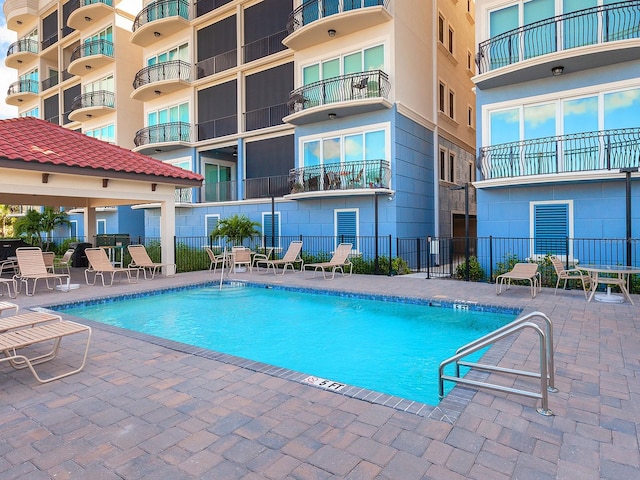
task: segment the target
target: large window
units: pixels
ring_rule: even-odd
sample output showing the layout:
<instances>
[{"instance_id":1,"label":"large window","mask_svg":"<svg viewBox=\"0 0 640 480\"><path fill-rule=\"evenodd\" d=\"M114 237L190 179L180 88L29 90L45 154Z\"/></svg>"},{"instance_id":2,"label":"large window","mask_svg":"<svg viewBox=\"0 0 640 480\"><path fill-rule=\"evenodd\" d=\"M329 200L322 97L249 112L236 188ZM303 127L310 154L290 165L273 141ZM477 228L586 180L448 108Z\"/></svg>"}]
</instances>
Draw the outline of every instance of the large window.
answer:
<instances>
[{"instance_id":1,"label":"large window","mask_svg":"<svg viewBox=\"0 0 640 480\"><path fill-rule=\"evenodd\" d=\"M93 129L87 130L86 129L84 133L88 136L104 141L111 143L115 143L115 128L114 123Z\"/></svg>"},{"instance_id":2,"label":"large window","mask_svg":"<svg viewBox=\"0 0 640 480\"><path fill-rule=\"evenodd\" d=\"M189 104L186 102L181 104L163 108L156 110L147 112L147 122L148 126L162 125L167 123L180 122L189 123Z\"/></svg>"},{"instance_id":3,"label":"large window","mask_svg":"<svg viewBox=\"0 0 640 480\"><path fill-rule=\"evenodd\" d=\"M368 160L384 160L388 158L387 149L387 130L381 129L363 132L354 132L303 141L303 166L307 167L321 165L351 162L360 162Z\"/></svg>"},{"instance_id":4,"label":"large window","mask_svg":"<svg viewBox=\"0 0 640 480\"><path fill-rule=\"evenodd\" d=\"M181 60L187 62L189 61L189 55L188 44L186 43L179 46L173 48L169 50L152 56L147 59L147 65L150 66L162 63L169 61L177 60Z\"/></svg>"},{"instance_id":5,"label":"large window","mask_svg":"<svg viewBox=\"0 0 640 480\"><path fill-rule=\"evenodd\" d=\"M357 73L375 70L384 70L384 45L379 45L358 51L303 67L303 84L307 85L318 81L352 73Z\"/></svg>"}]
</instances>

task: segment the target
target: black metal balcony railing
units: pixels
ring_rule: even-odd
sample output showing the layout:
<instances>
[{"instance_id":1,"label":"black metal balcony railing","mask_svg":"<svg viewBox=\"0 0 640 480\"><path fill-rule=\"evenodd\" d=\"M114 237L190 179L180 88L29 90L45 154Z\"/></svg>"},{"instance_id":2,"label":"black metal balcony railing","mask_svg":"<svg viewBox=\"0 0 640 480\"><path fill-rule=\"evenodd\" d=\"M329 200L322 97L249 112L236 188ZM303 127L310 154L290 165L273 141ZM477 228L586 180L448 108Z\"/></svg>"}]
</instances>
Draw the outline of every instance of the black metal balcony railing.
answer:
<instances>
[{"instance_id":1,"label":"black metal balcony railing","mask_svg":"<svg viewBox=\"0 0 640 480\"><path fill-rule=\"evenodd\" d=\"M370 71L334 77L309 84L292 91L288 103L290 113L295 113L303 110L321 105L339 102L375 98L388 98L390 90L390 84L387 74L380 70Z\"/></svg>"},{"instance_id":2,"label":"black metal balcony railing","mask_svg":"<svg viewBox=\"0 0 640 480\"><path fill-rule=\"evenodd\" d=\"M245 112L245 131L251 131L263 128L266 128L282 124L282 118L288 115L289 111L288 105L285 103L275 105L251 111Z\"/></svg>"},{"instance_id":3,"label":"black metal balcony railing","mask_svg":"<svg viewBox=\"0 0 640 480\"><path fill-rule=\"evenodd\" d=\"M38 92L39 82L36 80L31 80L24 79L11 83L8 89L7 94L8 96L23 93L32 93L37 94Z\"/></svg>"},{"instance_id":4,"label":"black metal balcony railing","mask_svg":"<svg viewBox=\"0 0 640 480\"><path fill-rule=\"evenodd\" d=\"M237 114L197 124L198 141L220 137L237 133Z\"/></svg>"},{"instance_id":5,"label":"black metal balcony railing","mask_svg":"<svg viewBox=\"0 0 640 480\"><path fill-rule=\"evenodd\" d=\"M104 55L110 57L114 57L114 46L112 42L104 39L99 39L85 42L74 49L71 55L70 60L71 63L81 58L97 55Z\"/></svg>"},{"instance_id":6,"label":"black metal balcony railing","mask_svg":"<svg viewBox=\"0 0 640 480\"><path fill-rule=\"evenodd\" d=\"M629 128L549 137L497 145L481 148L479 162L483 180L545 174L550 174L605 170L617 170L628 167L636 167L640 165L640 128Z\"/></svg>"},{"instance_id":7,"label":"black metal balcony railing","mask_svg":"<svg viewBox=\"0 0 640 480\"><path fill-rule=\"evenodd\" d=\"M139 14L135 18L132 29L134 32L145 24L150 23L156 20L179 16L189 21L189 2L186 0L157 0L145 6Z\"/></svg>"},{"instance_id":8,"label":"black metal balcony railing","mask_svg":"<svg viewBox=\"0 0 640 480\"><path fill-rule=\"evenodd\" d=\"M231 2L233 0L199 0L195 2L196 10L196 16L199 17L216 9L222 6Z\"/></svg>"},{"instance_id":9,"label":"black metal balcony railing","mask_svg":"<svg viewBox=\"0 0 640 480\"><path fill-rule=\"evenodd\" d=\"M62 71L62 80L63 82L74 77L75 75L69 73L66 69Z\"/></svg>"},{"instance_id":10,"label":"black metal balcony railing","mask_svg":"<svg viewBox=\"0 0 640 480\"><path fill-rule=\"evenodd\" d=\"M588 45L592 45L633 38L640 38L640 1L634 0L595 7L560 15L517 28L491 38L479 44L476 62L480 74L525 60L555 52Z\"/></svg>"},{"instance_id":11,"label":"black metal balcony railing","mask_svg":"<svg viewBox=\"0 0 640 480\"><path fill-rule=\"evenodd\" d=\"M134 78L133 88L136 89L148 84L166 80L182 80L188 82L191 80L191 65L186 62L178 60L173 60L146 67L139 71Z\"/></svg>"},{"instance_id":12,"label":"black metal balcony railing","mask_svg":"<svg viewBox=\"0 0 640 480\"><path fill-rule=\"evenodd\" d=\"M97 107L105 107L114 108L115 104L115 97L113 92L102 90L91 92L82 94L74 98L71 107L71 111L73 111L84 108Z\"/></svg>"},{"instance_id":13,"label":"black metal balcony railing","mask_svg":"<svg viewBox=\"0 0 640 480\"><path fill-rule=\"evenodd\" d=\"M173 142L192 142L192 129L191 124L184 122L169 122L143 128L137 132L134 139L134 143L136 147L149 144Z\"/></svg>"},{"instance_id":14,"label":"black metal balcony railing","mask_svg":"<svg viewBox=\"0 0 640 480\"><path fill-rule=\"evenodd\" d=\"M199 79L233 68L237 66L237 50L235 49L209 58L196 63L197 77Z\"/></svg>"},{"instance_id":15,"label":"black metal balcony railing","mask_svg":"<svg viewBox=\"0 0 640 480\"><path fill-rule=\"evenodd\" d=\"M49 77L41 82L41 91L44 91L58 84L59 82L59 76L57 72L56 72Z\"/></svg>"},{"instance_id":16,"label":"black metal balcony railing","mask_svg":"<svg viewBox=\"0 0 640 480\"><path fill-rule=\"evenodd\" d=\"M242 47L244 63L248 63L254 60L268 56L286 49L282 41L288 34L287 30L283 30L263 38L246 44Z\"/></svg>"},{"instance_id":17,"label":"black metal balcony railing","mask_svg":"<svg viewBox=\"0 0 640 480\"><path fill-rule=\"evenodd\" d=\"M53 34L42 40L41 45L41 49L44 50L58 41L58 34L57 32Z\"/></svg>"},{"instance_id":18,"label":"black metal balcony railing","mask_svg":"<svg viewBox=\"0 0 640 480\"><path fill-rule=\"evenodd\" d=\"M6 55L8 57L12 55L17 53L28 52L36 54L38 53L38 43L36 40L25 38L23 38L11 44L8 49Z\"/></svg>"},{"instance_id":19,"label":"black metal balcony railing","mask_svg":"<svg viewBox=\"0 0 640 480\"><path fill-rule=\"evenodd\" d=\"M390 188L391 173L390 164L387 160L366 160L354 162L332 163L289 170L289 184L291 193L296 193L334 190L346 190L368 188Z\"/></svg>"},{"instance_id":20,"label":"black metal balcony railing","mask_svg":"<svg viewBox=\"0 0 640 480\"><path fill-rule=\"evenodd\" d=\"M213 202L234 201L238 200L237 191L237 181L225 181L227 182L204 183L201 189L201 202Z\"/></svg>"},{"instance_id":21,"label":"black metal balcony railing","mask_svg":"<svg viewBox=\"0 0 640 480\"><path fill-rule=\"evenodd\" d=\"M287 27L288 32L291 33L300 28L313 22L329 16L362 8L377 6L382 6L388 9L391 0L308 0L293 11L289 16Z\"/></svg>"},{"instance_id":22,"label":"black metal balcony railing","mask_svg":"<svg viewBox=\"0 0 640 480\"><path fill-rule=\"evenodd\" d=\"M79 6L81 7L93 5L101 3L111 7L113 6L113 0L80 0L79 2Z\"/></svg>"},{"instance_id":23,"label":"black metal balcony railing","mask_svg":"<svg viewBox=\"0 0 640 480\"><path fill-rule=\"evenodd\" d=\"M244 199L253 199L264 198L272 196L276 197L280 197L290 193L289 179L289 175L281 175L277 176L274 176L244 179Z\"/></svg>"}]
</instances>

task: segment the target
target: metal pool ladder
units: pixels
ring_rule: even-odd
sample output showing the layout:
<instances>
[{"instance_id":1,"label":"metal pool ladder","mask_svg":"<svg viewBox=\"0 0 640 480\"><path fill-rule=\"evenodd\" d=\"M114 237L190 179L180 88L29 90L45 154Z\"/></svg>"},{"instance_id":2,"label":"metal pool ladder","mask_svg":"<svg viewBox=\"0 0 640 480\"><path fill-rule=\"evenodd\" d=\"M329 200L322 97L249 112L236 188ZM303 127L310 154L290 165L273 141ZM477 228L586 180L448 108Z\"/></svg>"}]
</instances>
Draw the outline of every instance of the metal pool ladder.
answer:
<instances>
[{"instance_id":1,"label":"metal pool ladder","mask_svg":"<svg viewBox=\"0 0 640 480\"><path fill-rule=\"evenodd\" d=\"M458 383L541 399L542 403L540 407L536 409L539 414L547 416L554 415L548 407L548 392L558 392L554 385L553 332L553 327L551 321L543 312L532 312L458 349L455 355L443 361L439 368L439 396L441 400L444 396L444 380ZM524 371L463 360L466 356L484 348L504 338L517 333L527 328L532 329L538 334L540 344L539 349L540 364L539 372ZM540 391L529 391L465 378L460 376L460 366L479 370L524 376L540 379ZM444 370L446 366L455 362L455 375L445 375ZM544 329L532 321L533 318L541 318L544 322Z\"/></svg>"}]
</instances>

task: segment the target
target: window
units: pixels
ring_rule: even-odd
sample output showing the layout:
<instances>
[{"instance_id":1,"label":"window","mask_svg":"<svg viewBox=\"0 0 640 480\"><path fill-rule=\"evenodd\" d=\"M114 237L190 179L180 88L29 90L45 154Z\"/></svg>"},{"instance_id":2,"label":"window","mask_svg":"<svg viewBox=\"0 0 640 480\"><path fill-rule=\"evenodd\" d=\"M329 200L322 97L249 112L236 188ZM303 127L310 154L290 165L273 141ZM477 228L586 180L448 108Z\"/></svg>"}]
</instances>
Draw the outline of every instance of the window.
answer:
<instances>
[{"instance_id":1,"label":"window","mask_svg":"<svg viewBox=\"0 0 640 480\"><path fill-rule=\"evenodd\" d=\"M37 118L39 118L39 107L36 107L29 110L23 112L18 115L21 117L25 117L29 116Z\"/></svg>"},{"instance_id":2,"label":"window","mask_svg":"<svg viewBox=\"0 0 640 480\"><path fill-rule=\"evenodd\" d=\"M445 22L444 18L440 15L439 14L438 21L438 39L440 43L444 44L444 30Z\"/></svg>"},{"instance_id":3,"label":"window","mask_svg":"<svg viewBox=\"0 0 640 480\"><path fill-rule=\"evenodd\" d=\"M262 237L263 241L262 245L264 248L268 248L272 247L278 249L280 248L280 212L274 212L273 217L271 212L262 212ZM271 237L273 233L274 237Z\"/></svg>"},{"instance_id":4,"label":"window","mask_svg":"<svg viewBox=\"0 0 640 480\"><path fill-rule=\"evenodd\" d=\"M568 253L572 259L572 251L567 252L567 245L566 238L572 237L573 233L571 227L573 214L572 209L573 206L571 201L567 202L547 202L531 203L531 235L533 240L532 251L534 256L552 254L559 256L566 256Z\"/></svg>"},{"instance_id":5,"label":"window","mask_svg":"<svg viewBox=\"0 0 640 480\"><path fill-rule=\"evenodd\" d=\"M475 162L471 161L469 163L468 181L471 183L475 182L476 178L476 173L474 163Z\"/></svg>"},{"instance_id":6,"label":"window","mask_svg":"<svg viewBox=\"0 0 640 480\"><path fill-rule=\"evenodd\" d=\"M449 172L448 177L450 182L452 183L456 183L455 172L456 158L456 154L453 152L449 151L449 160L448 164Z\"/></svg>"},{"instance_id":7,"label":"window","mask_svg":"<svg viewBox=\"0 0 640 480\"><path fill-rule=\"evenodd\" d=\"M77 238L78 234L78 221L76 220L70 220L69 225L69 237L74 239Z\"/></svg>"},{"instance_id":8,"label":"window","mask_svg":"<svg viewBox=\"0 0 640 480\"><path fill-rule=\"evenodd\" d=\"M448 104L449 110L449 117L453 119L455 118L455 92L449 90L449 106Z\"/></svg>"},{"instance_id":9,"label":"window","mask_svg":"<svg viewBox=\"0 0 640 480\"><path fill-rule=\"evenodd\" d=\"M439 109L441 112L445 112L445 103L446 91L446 87L441 81L439 84L439 94L438 99L439 105Z\"/></svg>"},{"instance_id":10,"label":"window","mask_svg":"<svg viewBox=\"0 0 640 480\"><path fill-rule=\"evenodd\" d=\"M189 62L189 56L188 43L185 43L169 50L152 56L147 59L147 66L155 65L169 61L180 60L187 62Z\"/></svg>"},{"instance_id":11,"label":"window","mask_svg":"<svg viewBox=\"0 0 640 480\"><path fill-rule=\"evenodd\" d=\"M306 85L323 80L349 74L377 70L384 70L385 59L384 58L384 45L378 45L353 52L352 52L337 58L328 59L321 62L303 67L302 74L303 84Z\"/></svg>"},{"instance_id":12,"label":"window","mask_svg":"<svg viewBox=\"0 0 640 480\"><path fill-rule=\"evenodd\" d=\"M468 71L473 72L473 55L471 51L467 51L467 70L470 70Z\"/></svg>"},{"instance_id":13,"label":"window","mask_svg":"<svg viewBox=\"0 0 640 480\"><path fill-rule=\"evenodd\" d=\"M440 147L439 152L439 179L444 182L455 183L455 176L456 154L444 147Z\"/></svg>"},{"instance_id":14,"label":"window","mask_svg":"<svg viewBox=\"0 0 640 480\"><path fill-rule=\"evenodd\" d=\"M85 130L85 135L107 142L111 143L115 143L115 129L114 124L110 124L105 126L96 128L95 129Z\"/></svg>"},{"instance_id":15,"label":"window","mask_svg":"<svg viewBox=\"0 0 640 480\"><path fill-rule=\"evenodd\" d=\"M19 76L19 82L20 92L39 93L39 74L37 68Z\"/></svg>"},{"instance_id":16,"label":"window","mask_svg":"<svg viewBox=\"0 0 640 480\"><path fill-rule=\"evenodd\" d=\"M468 127L474 128L473 127L473 116L474 118L473 111L473 107L469 106L468 107Z\"/></svg>"},{"instance_id":17,"label":"window","mask_svg":"<svg viewBox=\"0 0 640 480\"><path fill-rule=\"evenodd\" d=\"M147 112L147 123L149 127L157 127L149 130L149 143L166 142L175 142L177 141L190 142L190 128L178 128L179 123L190 123L189 104L190 103L186 102L181 104L163 108L155 111L151 111Z\"/></svg>"},{"instance_id":18,"label":"window","mask_svg":"<svg viewBox=\"0 0 640 480\"><path fill-rule=\"evenodd\" d=\"M106 219L98 219L96 225L96 231L97 235L106 234L106 228L107 226Z\"/></svg>"},{"instance_id":19,"label":"window","mask_svg":"<svg viewBox=\"0 0 640 480\"><path fill-rule=\"evenodd\" d=\"M467 12L471 12L471 0L467 0Z\"/></svg>"},{"instance_id":20,"label":"window","mask_svg":"<svg viewBox=\"0 0 640 480\"><path fill-rule=\"evenodd\" d=\"M207 238L215 228L220 220L220 214L206 214L204 218L204 233ZM216 237L212 239L212 246L216 247L220 247L220 237Z\"/></svg>"},{"instance_id":21,"label":"window","mask_svg":"<svg viewBox=\"0 0 640 480\"><path fill-rule=\"evenodd\" d=\"M448 49L451 54L455 53L454 52L454 32L452 28L450 27L449 26L448 35Z\"/></svg>"},{"instance_id":22,"label":"window","mask_svg":"<svg viewBox=\"0 0 640 480\"><path fill-rule=\"evenodd\" d=\"M358 236L359 238L359 213L358 209L336 209L334 212L334 224L336 240L336 248L339 243L352 243L354 251L359 251Z\"/></svg>"},{"instance_id":23,"label":"window","mask_svg":"<svg viewBox=\"0 0 640 480\"><path fill-rule=\"evenodd\" d=\"M387 150L387 131L382 129L362 132L357 131L343 135L303 141L302 148L303 155L302 166L307 167L354 162L365 162L369 160L384 160L388 159Z\"/></svg>"}]
</instances>

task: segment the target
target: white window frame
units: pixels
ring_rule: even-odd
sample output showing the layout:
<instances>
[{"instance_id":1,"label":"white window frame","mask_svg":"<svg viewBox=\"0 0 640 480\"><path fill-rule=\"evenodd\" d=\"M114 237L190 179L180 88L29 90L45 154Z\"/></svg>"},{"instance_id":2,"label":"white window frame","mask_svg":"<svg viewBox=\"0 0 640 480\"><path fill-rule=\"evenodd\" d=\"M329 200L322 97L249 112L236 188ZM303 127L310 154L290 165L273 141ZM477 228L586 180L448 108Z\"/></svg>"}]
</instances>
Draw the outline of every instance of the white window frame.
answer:
<instances>
[{"instance_id":1,"label":"white window frame","mask_svg":"<svg viewBox=\"0 0 640 480\"><path fill-rule=\"evenodd\" d=\"M356 241L355 245L352 246L352 255L359 254L360 228L359 212L360 208L346 208L342 209L334 209L334 235L335 243L334 248L336 248L340 242L338 235L338 213L343 212L355 212L355 217L356 231L355 235Z\"/></svg>"},{"instance_id":2,"label":"white window frame","mask_svg":"<svg viewBox=\"0 0 640 480\"><path fill-rule=\"evenodd\" d=\"M100 235L103 234L107 234L107 220L105 219L96 219L96 233ZM100 225L104 225L102 233L100 233Z\"/></svg>"},{"instance_id":3,"label":"white window frame","mask_svg":"<svg viewBox=\"0 0 640 480\"><path fill-rule=\"evenodd\" d=\"M214 218L215 218L217 222L219 222L222 215L218 214L205 214L204 217L204 224L203 228L205 232L205 237L209 238L211 232L206 230L208 226L209 222L209 219ZM219 242L215 244L217 238L219 239L219 237L215 237L214 236L212 246L215 247L220 247L221 245Z\"/></svg>"},{"instance_id":4,"label":"white window frame","mask_svg":"<svg viewBox=\"0 0 640 480\"><path fill-rule=\"evenodd\" d=\"M530 253L530 259L538 261L537 260L544 258L544 254L535 254L535 206L540 205L568 205L568 223L569 231L568 235L570 239L574 238L574 202L571 198L566 200L533 201L529 203L530 209L529 217L530 223L530 245L529 249ZM569 242L568 251L567 253L569 262L573 263L578 261L580 259L575 259L573 253L573 242ZM558 255L559 258L565 262L567 261L566 255Z\"/></svg>"},{"instance_id":5,"label":"white window frame","mask_svg":"<svg viewBox=\"0 0 640 480\"><path fill-rule=\"evenodd\" d=\"M274 251L281 251L282 249L280 240L281 236L281 215L280 211L274 211L273 214L274 218L277 218L277 228L275 233L274 246ZM262 212L261 217L261 229L262 227L261 244L262 248L267 248L264 241L266 237L270 237L272 232L265 232L265 216L271 216L272 212L268 211L266 212Z\"/></svg>"}]
</instances>

